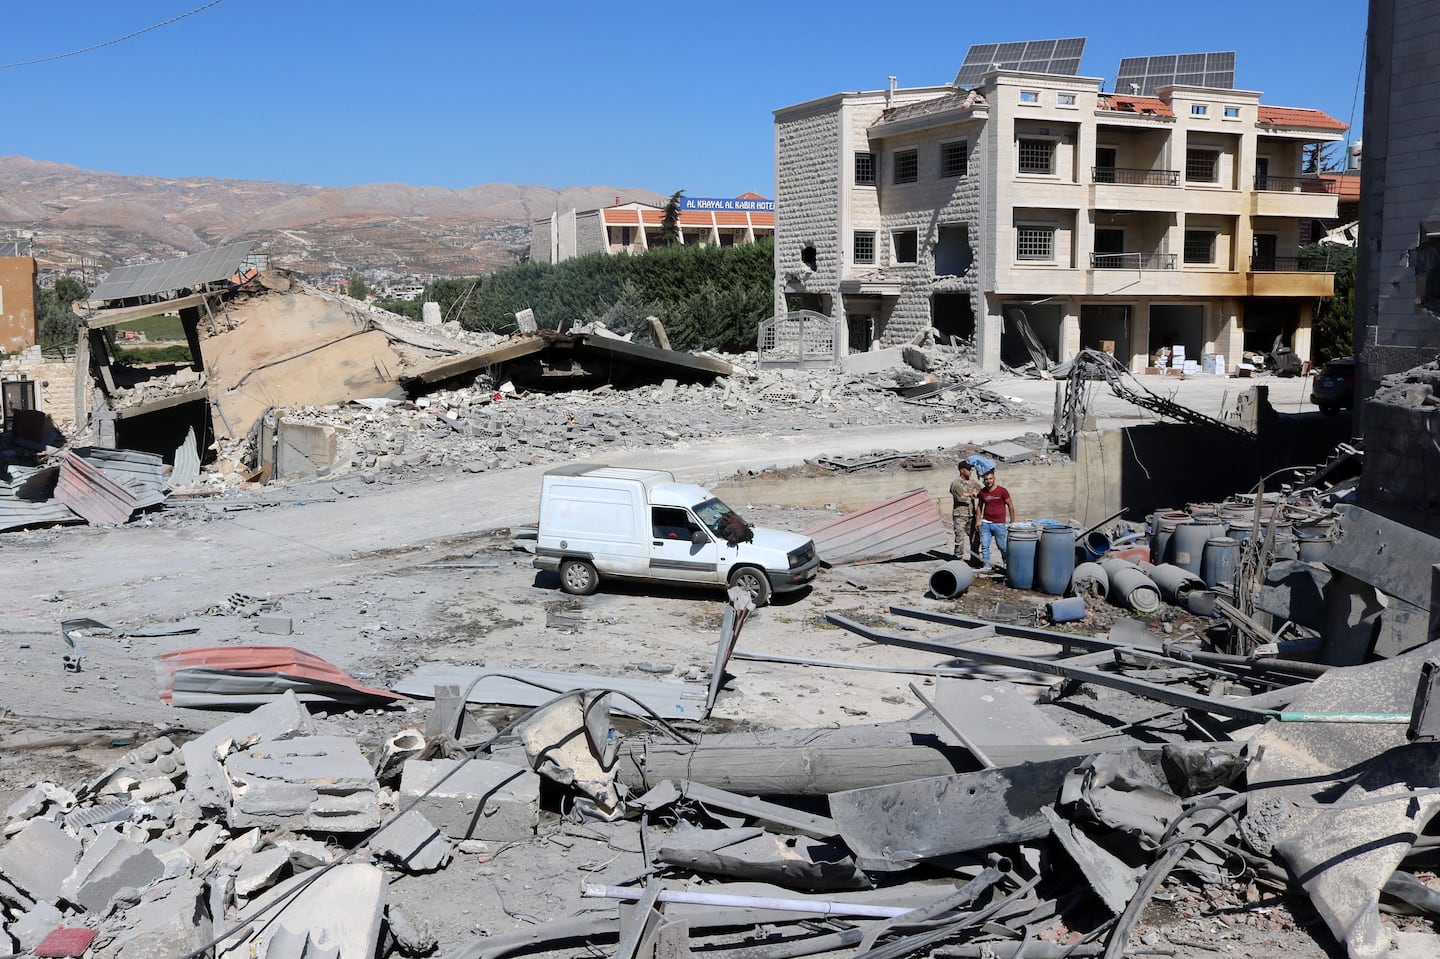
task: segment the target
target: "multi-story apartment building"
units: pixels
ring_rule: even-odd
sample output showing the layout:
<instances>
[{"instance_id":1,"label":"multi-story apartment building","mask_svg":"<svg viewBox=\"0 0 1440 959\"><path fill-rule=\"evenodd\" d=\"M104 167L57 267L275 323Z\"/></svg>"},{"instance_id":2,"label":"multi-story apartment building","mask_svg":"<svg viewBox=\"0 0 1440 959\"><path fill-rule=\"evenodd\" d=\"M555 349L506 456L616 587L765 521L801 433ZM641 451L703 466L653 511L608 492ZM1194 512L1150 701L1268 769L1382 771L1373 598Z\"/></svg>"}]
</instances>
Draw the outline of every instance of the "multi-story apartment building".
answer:
<instances>
[{"instance_id":1,"label":"multi-story apartment building","mask_svg":"<svg viewBox=\"0 0 1440 959\"><path fill-rule=\"evenodd\" d=\"M593 210L558 212L532 222L531 255L532 262L553 263L593 253L640 253L660 244L664 225L664 208L639 202L621 203L618 196L613 206ZM679 241L686 245L728 246L749 244L774 234L773 201L752 192L733 198L683 198L678 221Z\"/></svg>"},{"instance_id":2,"label":"multi-story apartment building","mask_svg":"<svg viewBox=\"0 0 1440 959\"><path fill-rule=\"evenodd\" d=\"M1259 93L1178 85L1162 87L1151 97L1104 93L1100 80L995 68L973 90L949 85L839 94L776 110L776 313L805 308L838 318L850 351L903 342L926 327L974 341L985 368L1028 359L1020 329L1026 321L1052 360L1064 360L1081 348L1109 346L1131 369L1141 369L1161 347L1183 345L1187 357L1222 353L1231 367L1243 349L1268 350L1279 334L1302 356L1308 355L1314 299L1333 293L1333 274L1300 259L1301 225L1337 217L1333 182L1301 174L1306 146L1340 140L1347 126L1318 110L1262 106Z\"/></svg>"}]
</instances>

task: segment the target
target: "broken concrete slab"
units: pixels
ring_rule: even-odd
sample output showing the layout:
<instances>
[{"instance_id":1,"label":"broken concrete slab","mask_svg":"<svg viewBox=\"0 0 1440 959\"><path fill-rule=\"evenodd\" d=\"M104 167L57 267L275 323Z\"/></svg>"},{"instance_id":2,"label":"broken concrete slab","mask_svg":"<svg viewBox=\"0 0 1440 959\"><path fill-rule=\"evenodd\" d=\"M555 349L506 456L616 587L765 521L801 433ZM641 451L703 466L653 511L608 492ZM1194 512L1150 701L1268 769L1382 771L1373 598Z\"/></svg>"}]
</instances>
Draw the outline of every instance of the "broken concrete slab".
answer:
<instances>
[{"instance_id":1,"label":"broken concrete slab","mask_svg":"<svg viewBox=\"0 0 1440 959\"><path fill-rule=\"evenodd\" d=\"M853 374L870 374L883 372L890 369L906 365L902 346L863 352L850 353L841 358L841 367L845 372Z\"/></svg>"},{"instance_id":2,"label":"broken concrete slab","mask_svg":"<svg viewBox=\"0 0 1440 959\"><path fill-rule=\"evenodd\" d=\"M416 802L415 809L447 836L454 839L514 840L532 837L538 823L539 777L530 770L491 760L411 760L403 767L399 800L402 805Z\"/></svg>"},{"instance_id":3,"label":"broken concrete slab","mask_svg":"<svg viewBox=\"0 0 1440 959\"><path fill-rule=\"evenodd\" d=\"M236 936L221 948L218 959L300 959L325 955L338 959L371 959L376 953L387 900L387 880L383 871L366 863L345 863L321 874L308 873L293 877L241 910L236 920L242 923L264 911L270 921L252 924L250 936ZM277 911L271 907L282 902Z\"/></svg>"},{"instance_id":4,"label":"broken concrete slab","mask_svg":"<svg viewBox=\"0 0 1440 959\"><path fill-rule=\"evenodd\" d=\"M204 903L204 883L198 879L186 877L158 882L144 891L138 904L121 914L108 918L102 928L116 938L111 948L116 959L168 959L199 950L212 939L212 922Z\"/></svg>"},{"instance_id":5,"label":"broken concrete slab","mask_svg":"<svg viewBox=\"0 0 1440 959\"><path fill-rule=\"evenodd\" d=\"M234 880L234 888L237 896L249 900L275 884L290 861L289 851L279 847L269 847L247 858L242 862Z\"/></svg>"},{"instance_id":6,"label":"broken concrete slab","mask_svg":"<svg viewBox=\"0 0 1440 959\"><path fill-rule=\"evenodd\" d=\"M187 798L207 809L227 808L230 800L230 785L220 764L231 752L261 741L277 741L314 734L316 728L313 720L293 692L287 691L276 701L257 708L247 714L228 721L187 743L181 749L187 773Z\"/></svg>"},{"instance_id":7,"label":"broken concrete slab","mask_svg":"<svg viewBox=\"0 0 1440 959\"><path fill-rule=\"evenodd\" d=\"M63 915L59 909L48 901L39 901L31 908L9 923L7 929L10 935L14 937L21 951L27 952L32 951L50 931L62 923Z\"/></svg>"},{"instance_id":8,"label":"broken concrete slab","mask_svg":"<svg viewBox=\"0 0 1440 959\"><path fill-rule=\"evenodd\" d=\"M140 889L164 875L165 867L155 850L144 844L127 839L117 828L102 830L90 844L61 887L61 896L91 912L101 911L122 888Z\"/></svg>"},{"instance_id":9,"label":"broken concrete slab","mask_svg":"<svg viewBox=\"0 0 1440 959\"><path fill-rule=\"evenodd\" d=\"M725 830L721 832L748 837L717 846L711 830L685 826L672 832L662 845L656 857L662 861L714 875L771 882L788 887L809 890L850 889L871 888L871 880L858 868L850 851L840 844L820 841L805 837L783 837L757 829Z\"/></svg>"},{"instance_id":10,"label":"broken concrete slab","mask_svg":"<svg viewBox=\"0 0 1440 959\"><path fill-rule=\"evenodd\" d=\"M1023 689L1015 684L1001 681L943 677L936 680L934 702L941 715L964 732L966 737L979 746L1034 744L1063 745L1076 743L1076 739L1035 703L1039 691Z\"/></svg>"},{"instance_id":11,"label":"broken concrete slab","mask_svg":"<svg viewBox=\"0 0 1440 959\"><path fill-rule=\"evenodd\" d=\"M370 764L352 738L333 736L308 736L273 742L262 742L225 760L223 770L229 784L230 801L226 821L231 828L262 826L326 832L361 832L380 825L379 786Z\"/></svg>"},{"instance_id":12,"label":"broken concrete slab","mask_svg":"<svg viewBox=\"0 0 1440 959\"><path fill-rule=\"evenodd\" d=\"M449 862L452 852L450 843L418 810L410 810L386 825L368 840L367 845L377 858L396 865L405 873L427 873L440 869Z\"/></svg>"},{"instance_id":13,"label":"broken concrete slab","mask_svg":"<svg viewBox=\"0 0 1440 959\"><path fill-rule=\"evenodd\" d=\"M618 742L610 723L611 693L584 692L574 694L533 712L514 729L524 746L531 769L560 784L577 788L595 801L602 814L609 815L615 813L621 798L616 786L615 752Z\"/></svg>"},{"instance_id":14,"label":"broken concrete slab","mask_svg":"<svg viewBox=\"0 0 1440 959\"><path fill-rule=\"evenodd\" d=\"M36 899L53 901L60 897L62 884L74 869L81 852L81 843L50 820L33 819L0 848L0 875Z\"/></svg>"}]
</instances>

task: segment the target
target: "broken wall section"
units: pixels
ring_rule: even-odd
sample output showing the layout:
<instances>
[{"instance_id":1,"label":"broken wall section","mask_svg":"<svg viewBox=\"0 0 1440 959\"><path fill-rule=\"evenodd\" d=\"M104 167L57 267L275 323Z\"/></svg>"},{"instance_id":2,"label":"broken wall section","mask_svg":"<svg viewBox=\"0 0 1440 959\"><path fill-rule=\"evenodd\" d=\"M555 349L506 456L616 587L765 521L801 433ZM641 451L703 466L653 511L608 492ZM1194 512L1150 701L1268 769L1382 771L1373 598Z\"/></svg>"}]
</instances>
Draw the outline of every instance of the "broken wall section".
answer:
<instances>
[{"instance_id":1,"label":"broken wall section","mask_svg":"<svg viewBox=\"0 0 1440 959\"><path fill-rule=\"evenodd\" d=\"M1434 536L1440 536L1440 449L1437 445L1437 412L1440 408L1440 364L1432 363L1385 377L1378 391L1365 406L1365 464L1360 487L1360 502L1365 508Z\"/></svg>"}]
</instances>

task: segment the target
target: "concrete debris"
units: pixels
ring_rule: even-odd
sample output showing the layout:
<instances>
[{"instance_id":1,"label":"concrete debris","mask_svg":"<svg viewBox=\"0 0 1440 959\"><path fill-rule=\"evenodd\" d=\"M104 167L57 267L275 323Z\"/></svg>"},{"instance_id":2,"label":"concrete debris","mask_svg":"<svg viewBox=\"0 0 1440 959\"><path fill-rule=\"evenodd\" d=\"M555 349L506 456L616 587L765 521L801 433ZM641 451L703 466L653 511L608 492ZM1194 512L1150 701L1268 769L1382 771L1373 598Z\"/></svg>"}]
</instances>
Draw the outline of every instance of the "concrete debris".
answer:
<instances>
[{"instance_id":1,"label":"concrete debris","mask_svg":"<svg viewBox=\"0 0 1440 959\"><path fill-rule=\"evenodd\" d=\"M227 757L222 765L229 792L228 824L232 829L255 826L282 827L303 831L352 833L374 829L380 825L379 788L373 769L353 740L336 736L313 736L263 742Z\"/></svg>"},{"instance_id":2,"label":"concrete debris","mask_svg":"<svg viewBox=\"0 0 1440 959\"><path fill-rule=\"evenodd\" d=\"M30 820L0 848L0 874L35 899L54 901L60 897L64 882L75 868L81 852L81 843L50 820L36 818Z\"/></svg>"},{"instance_id":3,"label":"concrete debris","mask_svg":"<svg viewBox=\"0 0 1440 959\"><path fill-rule=\"evenodd\" d=\"M286 692L280 699L220 725L184 745L181 750L186 766L188 799L203 808L228 809L230 798L230 785L221 763L231 754L262 741L275 742L313 734L316 730L313 720L292 692Z\"/></svg>"},{"instance_id":4,"label":"concrete debris","mask_svg":"<svg viewBox=\"0 0 1440 959\"><path fill-rule=\"evenodd\" d=\"M79 862L60 887L61 897L92 912L101 912L121 889L140 888L163 876L165 868L154 848L126 838L119 829L102 830L89 844Z\"/></svg>"},{"instance_id":5,"label":"concrete debris","mask_svg":"<svg viewBox=\"0 0 1440 959\"><path fill-rule=\"evenodd\" d=\"M429 873L444 867L450 860L452 853L451 844L419 811L410 810L387 824L369 839L367 845L377 858L394 864L405 873Z\"/></svg>"},{"instance_id":6,"label":"concrete debris","mask_svg":"<svg viewBox=\"0 0 1440 959\"><path fill-rule=\"evenodd\" d=\"M386 876L381 869L362 863L346 863L322 873L304 873L278 886L237 913L236 920L247 925L248 935L234 937L217 952L222 959L318 959L321 955L341 959L370 959L376 954L387 902ZM273 918L263 923L245 923L249 919L273 911Z\"/></svg>"},{"instance_id":7,"label":"concrete debris","mask_svg":"<svg viewBox=\"0 0 1440 959\"><path fill-rule=\"evenodd\" d=\"M504 763L478 759L474 760L411 760L404 765L399 796L402 803L410 805L448 837L459 840L475 839L509 841L527 839L535 834L539 813L539 777L531 771Z\"/></svg>"}]
</instances>

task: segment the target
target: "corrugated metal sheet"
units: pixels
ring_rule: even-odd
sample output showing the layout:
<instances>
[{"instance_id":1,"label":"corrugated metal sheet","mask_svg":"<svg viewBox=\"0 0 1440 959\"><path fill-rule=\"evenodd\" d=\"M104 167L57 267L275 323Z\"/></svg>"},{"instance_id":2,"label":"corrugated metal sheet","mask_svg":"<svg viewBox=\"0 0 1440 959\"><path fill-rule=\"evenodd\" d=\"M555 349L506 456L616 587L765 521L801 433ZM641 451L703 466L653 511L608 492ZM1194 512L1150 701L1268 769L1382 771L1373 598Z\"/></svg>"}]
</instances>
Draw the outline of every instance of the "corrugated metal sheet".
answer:
<instances>
[{"instance_id":1,"label":"corrugated metal sheet","mask_svg":"<svg viewBox=\"0 0 1440 959\"><path fill-rule=\"evenodd\" d=\"M18 466L0 468L0 532L34 526L81 523L84 519L52 497L59 471L59 467L34 468Z\"/></svg>"},{"instance_id":2,"label":"corrugated metal sheet","mask_svg":"<svg viewBox=\"0 0 1440 959\"><path fill-rule=\"evenodd\" d=\"M66 453L61 463L55 495L58 500L92 524L109 524L124 525L136 509L136 500L127 490L111 479L100 469L74 453Z\"/></svg>"},{"instance_id":3,"label":"corrugated metal sheet","mask_svg":"<svg viewBox=\"0 0 1440 959\"><path fill-rule=\"evenodd\" d=\"M135 509L146 509L163 503L166 497L163 459L159 455L131 450L113 450L98 448L81 448L74 451L75 455L103 471L105 476L123 488L135 500Z\"/></svg>"},{"instance_id":4,"label":"corrugated metal sheet","mask_svg":"<svg viewBox=\"0 0 1440 959\"><path fill-rule=\"evenodd\" d=\"M611 676L563 673L532 669L489 669L432 665L422 667L392 685L394 691L417 698L433 698L436 685L456 685L464 689L476 682L468 697L470 703L528 706L540 705L560 693L579 689L600 688L616 690L633 697L666 719L698 719L706 716L706 686ZM639 715L641 711L623 697L616 696L612 704L613 711Z\"/></svg>"},{"instance_id":5,"label":"corrugated metal sheet","mask_svg":"<svg viewBox=\"0 0 1440 959\"><path fill-rule=\"evenodd\" d=\"M178 707L233 707L261 705L276 699L291 690L303 701L338 702L356 705L370 705L406 698L389 691L364 686L330 662L291 646L229 646L187 648L156 656L162 700Z\"/></svg>"},{"instance_id":6,"label":"corrugated metal sheet","mask_svg":"<svg viewBox=\"0 0 1440 959\"><path fill-rule=\"evenodd\" d=\"M199 478L201 465L194 429L192 427L188 432L185 440L174 454L172 471L169 484L172 487L185 485Z\"/></svg>"},{"instance_id":7,"label":"corrugated metal sheet","mask_svg":"<svg viewBox=\"0 0 1440 959\"><path fill-rule=\"evenodd\" d=\"M953 546L953 524L942 515L929 493L921 488L904 493L878 504L840 517L809 531L821 560L831 566L885 561L937 550L947 550Z\"/></svg>"}]
</instances>

